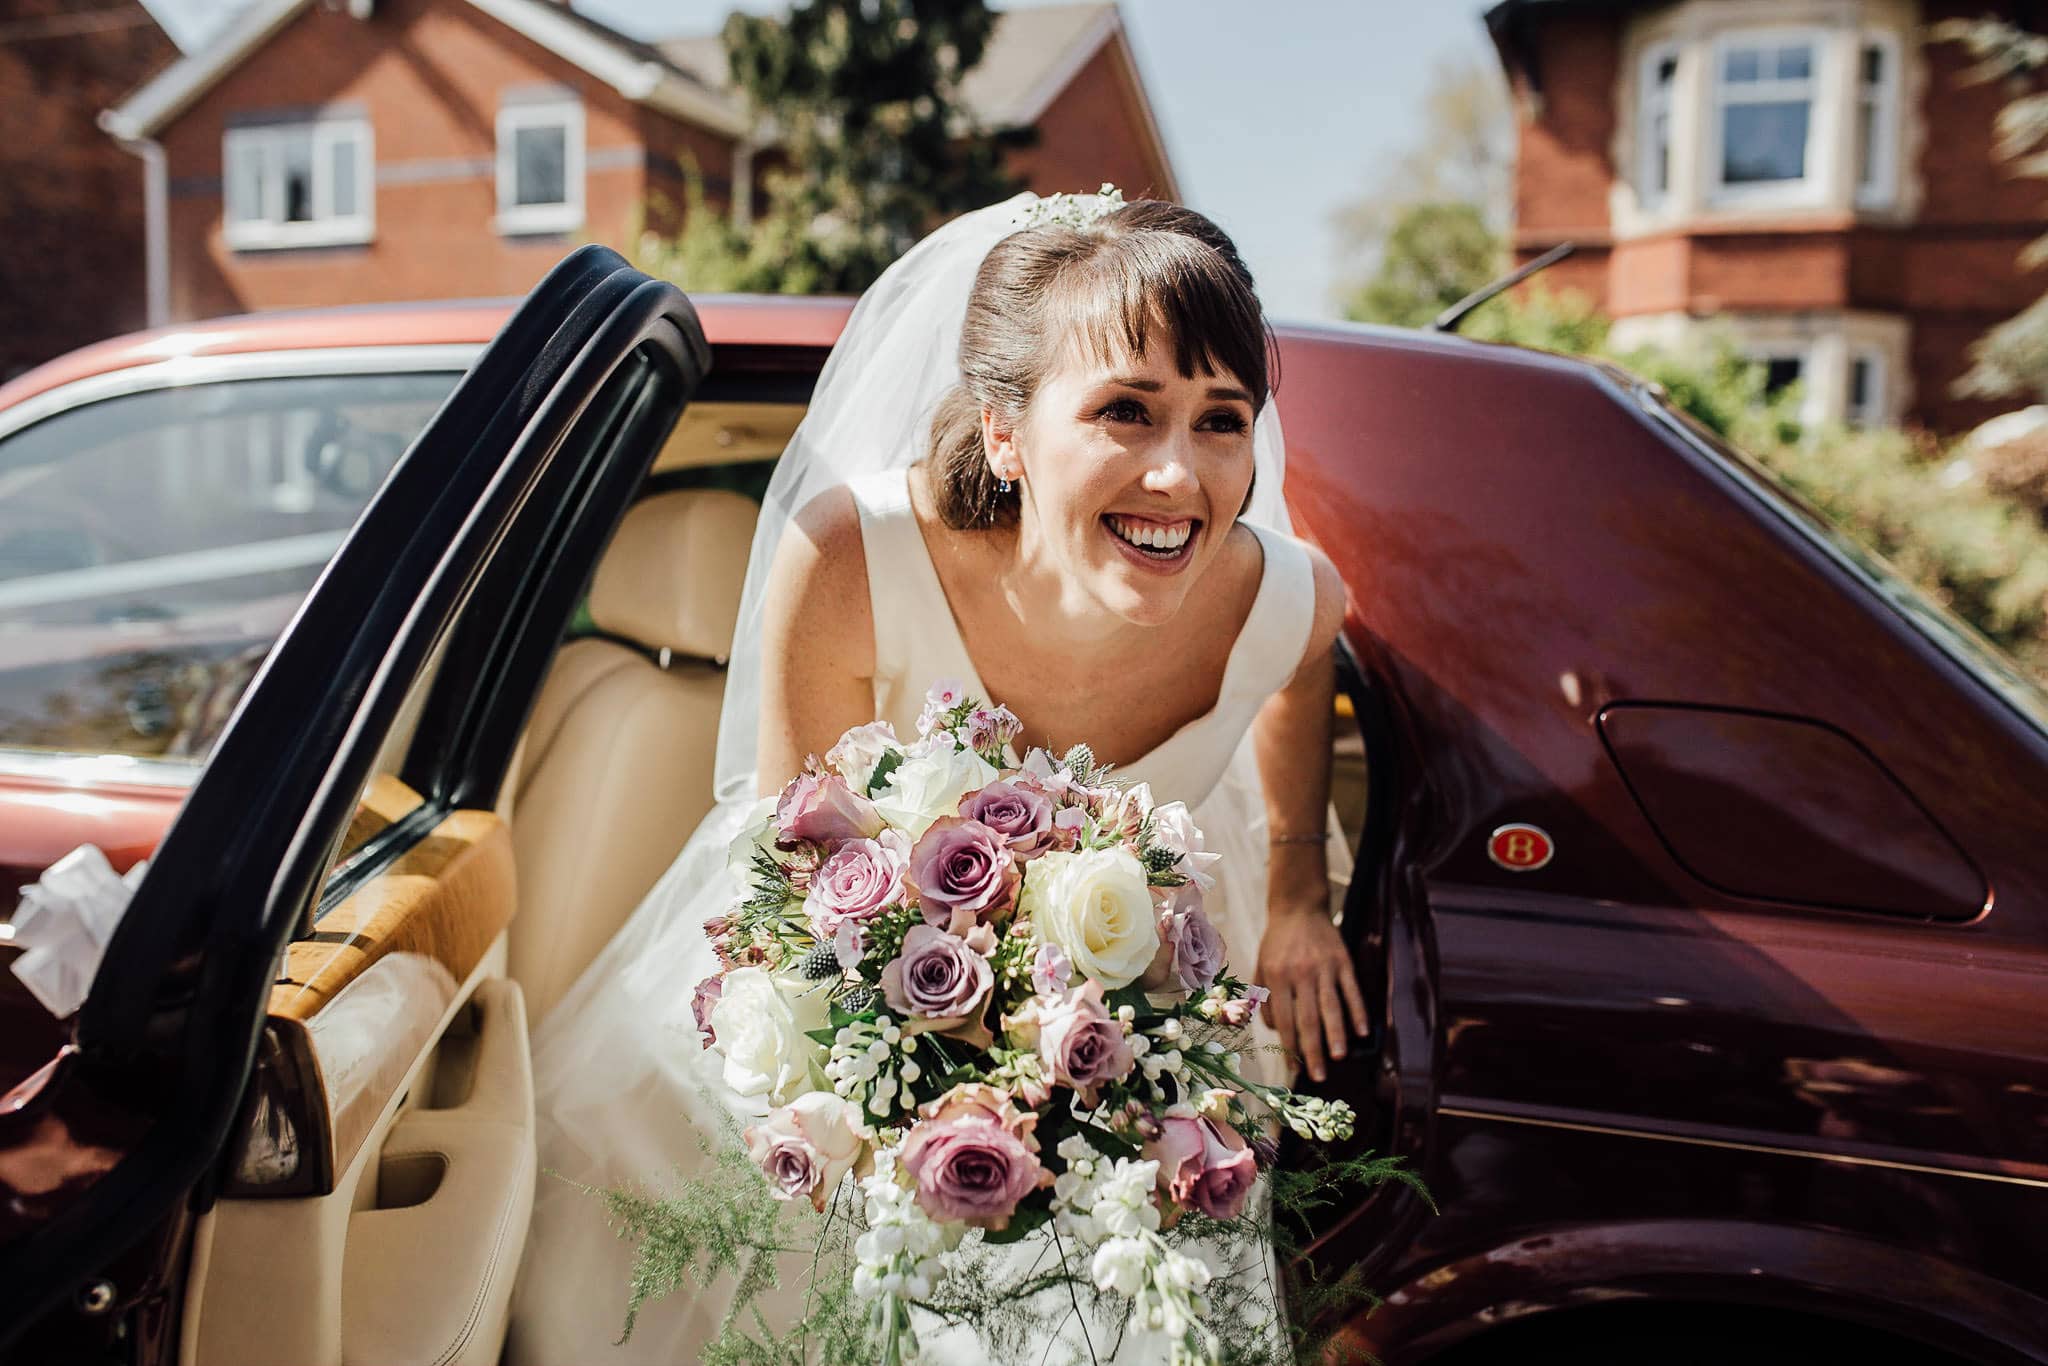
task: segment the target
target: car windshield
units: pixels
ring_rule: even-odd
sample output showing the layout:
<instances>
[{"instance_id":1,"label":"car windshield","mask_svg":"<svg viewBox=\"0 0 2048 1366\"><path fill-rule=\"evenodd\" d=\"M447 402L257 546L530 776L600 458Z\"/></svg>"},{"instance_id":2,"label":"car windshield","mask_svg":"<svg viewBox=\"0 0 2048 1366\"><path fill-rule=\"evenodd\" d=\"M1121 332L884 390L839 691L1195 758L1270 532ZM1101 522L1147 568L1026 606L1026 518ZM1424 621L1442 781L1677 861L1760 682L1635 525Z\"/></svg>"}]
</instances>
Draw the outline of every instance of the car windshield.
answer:
<instances>
[{"instance_id":1,"label":"car windshield","mask_svg":"<svg viewBox=\"0 0 2048 1366\"><path fill-rule=\"evenodd\" d=\"M1767 468L1676 407L1661 394L1625 372L1611 369L1611 375L1637 392L1645 407L1684 436L1703 446L1747 479L1762 500L1800 527L1898 613L1904 621L2048 736L2048 691L1983 633L1900 574L1889 562L1847 534Z\"/></svg>"},{"instance_id":2,"label":"car windshield","mask_svg":"<svg viewBox=\"0 0 2048 1366\"><path fill-rule=\"evenodd\" d=\"M0 747L202 762L249 678L368 500L460 377L452 371L224 380L122 394L71 407L0 439Z\"/></svg>"}]
</instances>

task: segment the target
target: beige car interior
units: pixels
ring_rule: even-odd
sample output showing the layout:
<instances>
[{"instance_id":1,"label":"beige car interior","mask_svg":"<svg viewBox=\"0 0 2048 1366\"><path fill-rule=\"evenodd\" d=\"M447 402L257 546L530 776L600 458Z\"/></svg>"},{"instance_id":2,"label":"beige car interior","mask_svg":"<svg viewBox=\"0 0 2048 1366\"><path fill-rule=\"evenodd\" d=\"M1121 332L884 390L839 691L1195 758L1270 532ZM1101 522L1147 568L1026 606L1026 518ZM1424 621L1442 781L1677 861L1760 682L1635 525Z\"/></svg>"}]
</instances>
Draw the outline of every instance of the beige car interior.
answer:
<instances>
[{"instance_id":1,"label":"beige car interior","mask_svg":"<svg viewBox=\"0 0 2048 1366\"><path fill-rule=\"evenodd\" d=\"M520 906L509 935L511 972L525 990L532 1019L541 1020L633 910L712 805L711 781L725 673L757 511L751 499L726 490L686 489L647 496L630 509L594 577L589 596L589 616L606 635L573 640L561 648L528 724L513 801Z\"/></svg>"},{"instance_id":2,"label":"beige car interior","mask_svg":"<svg viewBox=\"0 0 2048 1366\"><path fill-rule=\"evenodd\" d=\"M529 1025L553 1006L642 898L710 807L715 733L756 508L748 496L711 487L650 492L630 509L594 573L587 608L599 634L569 640L552 663L494 810L458 810L328 908L286 953L224 1191L195 1231L179 1354L184 1366L485 1366L498 1361L537 1180ZM707 404L688 408L654 464L655 473L776 457L802 413L800 404ZM343 847L351 851L422 802L396 777L439 657L430 662L387 740Z\"/></svg>"}]
</instances>

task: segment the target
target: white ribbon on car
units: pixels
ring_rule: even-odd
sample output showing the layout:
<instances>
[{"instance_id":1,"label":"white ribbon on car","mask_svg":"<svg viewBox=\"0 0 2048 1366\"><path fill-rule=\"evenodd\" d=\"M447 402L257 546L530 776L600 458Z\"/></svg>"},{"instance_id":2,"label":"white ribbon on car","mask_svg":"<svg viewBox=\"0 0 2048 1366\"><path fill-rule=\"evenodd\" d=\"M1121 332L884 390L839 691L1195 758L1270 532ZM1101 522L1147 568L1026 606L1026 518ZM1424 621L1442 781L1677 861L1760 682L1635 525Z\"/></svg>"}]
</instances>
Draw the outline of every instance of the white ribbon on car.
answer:
<instances>
[{"instance_id":1,"label":"white ribbon on car","mask_svg":"<svg viewBox=\"0 0 2048 1366\"><path fill-rule=\"evenodd\" d=\"M62 1018L73 1014L85 1000L107 946L147 868L148 860L138 862L124 875L116 874L102 849L84 843L45 869L37 881L21 889L21 900L11 923L11 942L27 950L12 965L12 971L53 1015Z\"/></svg>"}]
</instances>

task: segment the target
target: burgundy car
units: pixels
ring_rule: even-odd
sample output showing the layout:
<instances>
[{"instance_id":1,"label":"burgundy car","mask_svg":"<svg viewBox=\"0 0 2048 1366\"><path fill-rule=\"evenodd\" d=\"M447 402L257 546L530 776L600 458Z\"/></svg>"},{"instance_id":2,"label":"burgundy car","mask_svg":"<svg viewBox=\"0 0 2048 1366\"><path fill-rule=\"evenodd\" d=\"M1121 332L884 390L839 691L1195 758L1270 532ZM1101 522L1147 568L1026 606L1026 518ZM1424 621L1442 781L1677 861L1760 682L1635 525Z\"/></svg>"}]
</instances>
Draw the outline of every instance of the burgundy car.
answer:
<instances>
[{"instance_id":1,"label":"burgundy car","mask_svg":"<svg viewBox=\"0 0 2048 1366\"><path fill-rule=\"evenodd\" d=\"M497 1358L536 1176L527 1034L671 859L710 800L711 746L755 502L849 307L839 300L686 299L587 247L521 304L361 309L231 320L93 347L0 388L0 894L84 841L149 868L78 1012L61 1020L0 973L0 1361L26 1363L489 1363ZM1394 1185L1327 1219L1307 1256L1323 1271L1356 1267L1386 1301L1342 1333L1388 1362L2048 1361L2048 702L1993 652L1621 371L1428 333L1297 325L1280 328L1293 516L1349 582L1335 794L1355 863L1333 895L1375 1003L1374 1037L1330 1081L1371 1119L1360 1143L1409 1158L1436 1202Z\"/></svg>"}]
</instances>

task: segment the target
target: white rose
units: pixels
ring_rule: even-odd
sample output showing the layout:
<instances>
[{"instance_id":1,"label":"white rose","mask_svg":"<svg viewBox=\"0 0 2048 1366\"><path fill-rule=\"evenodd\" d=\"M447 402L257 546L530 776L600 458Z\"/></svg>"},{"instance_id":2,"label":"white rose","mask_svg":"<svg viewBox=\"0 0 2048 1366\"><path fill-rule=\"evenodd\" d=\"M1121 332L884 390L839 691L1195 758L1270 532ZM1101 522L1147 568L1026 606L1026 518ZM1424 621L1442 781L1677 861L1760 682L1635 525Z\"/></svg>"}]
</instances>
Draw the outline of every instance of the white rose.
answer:
<instances>
[{"instance_id":1,"label":"white rose","mask_svg":"<svg viewBox=\"0 0 2048 1366\"><path fill-rule=\"evenodd\" d=\"M865 795L876 766L886 753L903 749L891 724L884 719L848 730L825 756L825 763L846 780L856 793Z\"/></svg>"},{"instance_id":2,"label":"white rose","mask_svg":"<svg viewBox=\"0 0 2048 1366\"><path fill-rule=\"evenodd\" d=\"M873 804L887 822L903 830L915 842L936 819L957 814L961 798L996 779L997 770L970 750L936 747L926 753L907 758L891 772L882 789L873 797Z\"/></svg>"},{"instance_id":3,"label":"white rose","mask_svg":"<svg viewBox=\"0 0 2048 1366\"><path fill-rule=\"evenodd\" d=\"M777 831L774 816L778 798L773 795L760 799L748 812L741 829L728 844L727 869L743 897L752 895L760 882L753 863L756 853L763 853L779 862L782 854L776 844Z\"/></svg>"},{"instance_id":4,"label":"white rose","mask_svg":"<svg viewBox=\"0 0 2048 1366\"><path fill-rule=\"evenodd\" d=\"M1109 988L1124 987L1142 975L1160 947L1155 909L1144 869L1126 847L1118 846L1104 849L1042 854L1027 865L1020 909L1038 929L1039 935L1063 948L1077 971Z\"/></svg>"},{"instance_id":5,"label":"white rose","mask_svg":"<svg viewBox=\"0 0 2048 1366\"><path fill-rule=\"evenodd\" d=\"M758 1108L784 1102L811 1088L811 1074L825 1050L804 1032L825 1027L829 1015L825 994L816 984L792 980L780 981L765 968L743 967L728 971L720 998L710 1011L709 1023L717 1039L711 1050L722 1057L721 1077L729 1089Z\"/></svg>"},{"instance_id":6,"label":"white rose","mask_svg":"<svg viewBox=\"0 0 2048 1366\"><path fill-rule=\"evenodd\" d=\"M1148 1258L1146 1245L1136 1238L1114 1237L1101 1244L1093 1256L1091 1267L1091 1277L1098 1290L1134 1297L1145 1286Z\"/></svg>"}]
</instances>

